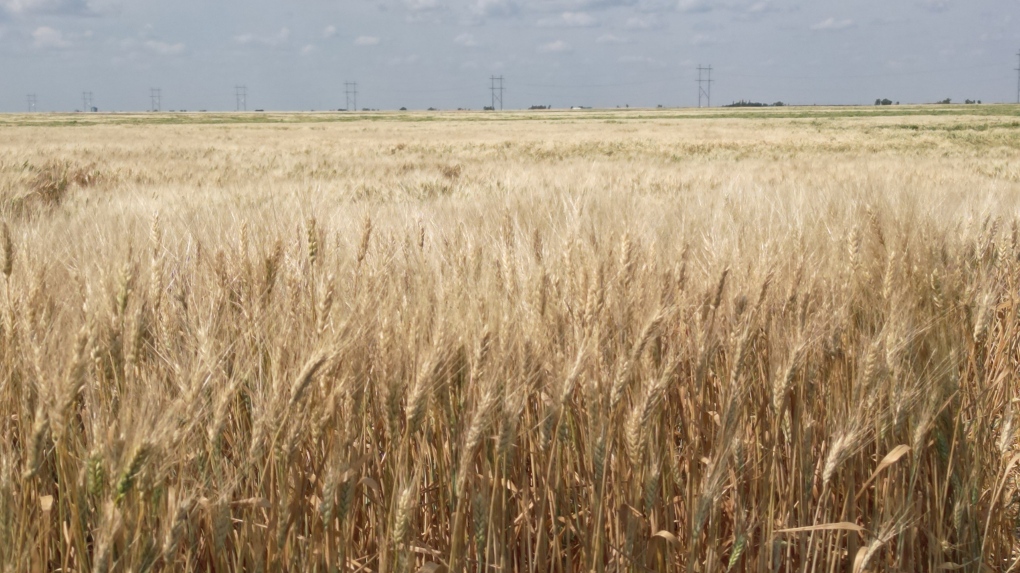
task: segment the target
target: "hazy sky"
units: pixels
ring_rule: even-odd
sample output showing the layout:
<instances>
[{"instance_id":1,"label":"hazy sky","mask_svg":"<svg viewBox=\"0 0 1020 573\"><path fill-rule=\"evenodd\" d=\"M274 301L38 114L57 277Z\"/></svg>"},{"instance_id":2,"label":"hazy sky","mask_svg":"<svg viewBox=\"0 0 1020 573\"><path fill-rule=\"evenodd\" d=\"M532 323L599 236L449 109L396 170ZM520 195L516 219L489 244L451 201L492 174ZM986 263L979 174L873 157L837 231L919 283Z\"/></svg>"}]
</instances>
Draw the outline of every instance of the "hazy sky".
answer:
<instances>
[{"instance_id":1,"label":"hazy sky","mask_svg":"<svg viewBox=\"0 0 1020 573\"><path fill-rule=\"evenodd\" d=\"M248 86L248 109L301 110L345 107L344 81L358 81L359 108L480 108L490 102L489 76L504 75L506 108L532 106L697 106L697 65L713 65L713 105L744 99L764 102L866 104L880 97L905 102L929 102L945 98L1016 102L1020 20L1020 0L342 0L167 0L0 0L0 111L24 111L29 93L36 94L39 110L72 110L82 107L82 91L89 90L100 110L144 110L150 106L150 87L161 88L163 109L233 110L235 84Z\"/></svg>"}]
</instances>

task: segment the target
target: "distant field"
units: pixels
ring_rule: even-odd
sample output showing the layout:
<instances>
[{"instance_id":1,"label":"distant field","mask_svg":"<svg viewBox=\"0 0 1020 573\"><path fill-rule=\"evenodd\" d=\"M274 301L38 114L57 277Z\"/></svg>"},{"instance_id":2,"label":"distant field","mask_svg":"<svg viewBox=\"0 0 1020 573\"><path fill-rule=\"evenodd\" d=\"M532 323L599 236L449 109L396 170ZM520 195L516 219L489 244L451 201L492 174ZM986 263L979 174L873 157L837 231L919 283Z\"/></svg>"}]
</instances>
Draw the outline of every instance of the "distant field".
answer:
<instances>
[{"instance_id":1,"label":"distant field","mask_svg":"<svg viewBox=\"0 0 1020 573\"><path fill-rule=\"evenodd\" d=\"M514 112L71 114L0 115L0 571L828 571L1016 570L1020 554L1020 419L1020 106L941 106Z\"/></svg>"},{"instance_id":2,"label":"distant field","mask_svg":"<svg viewBox=\"0 0 1020 573\"><path fill-rule=\"evenodd\" d=\"M398 123L432 121L484 122L497 121L573 121L582 120L647 121L713 119L825 119L887 117L891 118L914 117L953 117L972 116L1017 119L1020 106L1003 104L959 105L938 105L855 106L793 106L761 108L697 108L548 110L484 112L480 111L413 111L339 112L328 111L308 112L199 112L191 111L154 113L146 112L0 114L0 126L42 126L59 127L80 125L258 124L333 123L377 121Z\"/></svg>"}]
</instances>

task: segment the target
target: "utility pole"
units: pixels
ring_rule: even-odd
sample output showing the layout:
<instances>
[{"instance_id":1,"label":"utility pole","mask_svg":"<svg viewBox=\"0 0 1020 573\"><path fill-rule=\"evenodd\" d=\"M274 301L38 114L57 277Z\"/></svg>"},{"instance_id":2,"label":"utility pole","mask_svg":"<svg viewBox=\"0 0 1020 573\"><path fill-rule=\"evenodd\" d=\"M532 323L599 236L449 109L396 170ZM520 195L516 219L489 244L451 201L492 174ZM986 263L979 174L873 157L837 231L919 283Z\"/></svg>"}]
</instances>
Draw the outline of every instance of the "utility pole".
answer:
<instances>
[{"instance_id":1,"label":"utility pole","mask_svg":"<svg viewBox=\"0 0 1020 573\"><path fill-rule=\"evenodd\" d=\"M29 113L34 113L36 110L37 99L36 94L28 94L27 98L28 110Z\"/></svg>"},{"instance_id":2,"label":"utility pole","mask_svg":"<svg viewBox=\"0 0 1020 573\"><path fill-rule=\"evenodd\" d=\"M156 112L161 112L161 88L151 88L150 91L151 107L151 111Z\"/></svg>"},{"instance_id":3,"label":"utility pole","mask_svg":"<svg viewBox=\"0 0 1020 573\"><path fill-rule=\"evenodd\" d=\"M491 106L494 111L498 101L500 111L503 110L504 78L503 76L490 76L490 88L492 96L492 102Z\"/></svg>"},{"instance_id":4,"label":"utility pole","mask_svg":"<svg viewBox=\"0 0 1020 573\"><path fill-rule=\"evenodd\" d=\"M82 95L83 99L83 112L87 113L92 111L93 107L93 92L89 91L84 91Z\"/></svg>"},{"instance_id":5,"label":"utility pole","mask_svg":"<svg viewBox=\"0 0 1020 573\"><path fill-rule=\"evenodd\" d=\"M701 108L703 97L706 103L706 107L711 107L711 85L713 81L711 78L712 70L712 66L704 67L699 64L698 69L699 98L698 107Z\"/></svg>"},{"instance_id":6,"label":"utility pole","mask_svg":"<svg viewBox=\"0 0 1020 573\"><path fill-rule=\"evenodd\" d=\"M247 109L246 103L247 93L247 87L243 85L236 85L235 88L236 111L246 111Z\"/></svg>"},{"instance_id":7,"label":"utility pole","mask_svg":"<svg viewBox=\"0 0 1020 573\"><path fill-rule=\"evenodd\" d=\"M357 104L357 97L358 93L357 86L357 82L349 82L345 81L345 85L346 107L347 111L358 111Z\"/></svg>"}]
</instances>

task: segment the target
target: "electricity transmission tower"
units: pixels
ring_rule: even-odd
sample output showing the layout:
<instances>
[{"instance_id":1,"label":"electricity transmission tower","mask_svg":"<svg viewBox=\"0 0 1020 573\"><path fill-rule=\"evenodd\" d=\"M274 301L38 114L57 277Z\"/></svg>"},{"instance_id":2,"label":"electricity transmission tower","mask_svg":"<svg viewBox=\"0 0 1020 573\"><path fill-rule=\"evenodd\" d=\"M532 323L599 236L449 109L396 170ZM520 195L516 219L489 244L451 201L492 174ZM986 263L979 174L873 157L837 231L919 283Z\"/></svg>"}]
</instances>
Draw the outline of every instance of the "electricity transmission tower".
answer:
<instances>
[{"instance_id":1,"label":"electricity transmission tower","mask_svg":"<svg viewBox=\"0 0 1020 573\"><path fill-rule=\"evenodd\" d=\"M497 76L491 76L490 81L490 88L492 96L492 102L491 106L494 111L498 102L500 111L503 110L504 78L503 76L495 77Z\"/></svg>"},{"instance_id":2,"label":"electricity transmission tower","mask_svg":"<svg viewBox=\"0 0 1020 573\"><path fill-rule=\"evenodd\" d=\"M1016 69L1018 73L1018 77L1017 98L1017 103L1020 104L1020 66L1019 64L1017 69ZM1020 58L1020 51L1018 51L1017 55L1019 60Z\"/></svg>"},{"instance_id":3,"label":"electricity transmission tower","mask_svg":"<svg viewBox=\"0 0 1020 573\"><path fill-rule=\"evenodd\" d=\"M698 107L702 108L702 100L704 99L706 103L706 107L711 107L711 85L713 81L711 78L712 70L712 66L704 67L700 65L697 67L698 72L699 98Z\"/></svg>"},{"instance_id":4,"label":"electricity transmission tower","mask_svg":"<svg viewBox=\"0 0 1020 573\"><path fill-rule=\"evenodd\" d=\"M246 101L247 95L247 87L242 85L236 85L235 88L236 111L246 111L247 109Z\"/></svg>"},{"instance_id":5,"label":"electricity transmission tower","mask_svg":"<svg viewBox=\"0 0 1020 573\"><path fill-rule=\"evenodd\" d=\"M161 88L151 88L150 91L151 107L151 111L156 112L161 112Z\"/></svg>"},{"instance_id":6,"label":"electricity transmission tower","mask_svg":"<svg viewBox=\"0 0 1020 573\"><path fill-rule=\"evenodd\" d=\"M28 109L29 113L34 113L36 110L37 99L36 94L28 94L27 99Z\"/></svg>"},{"instance_id":7,"label":"electricity transmission tower","mask_svg":"<svg viewBox=\"0 0 1020 573\"><path fill-rule=\"evenodd\" d=\"M345 82L346 110L349 111L357 111L357 97L358 93L357 86L357 82Z\"/></svg>"},{"instance_id":8,"label":"electricity transmission tower","mask_svg":"<svg viewBox=\"0 0 1020 573\"><path fill-rule=\"evenodd\" d=\"M84 91L82 95L83 99L83 112L91 112L93 109L93 92L89 91Z\"/></svg>"}]
</instances>

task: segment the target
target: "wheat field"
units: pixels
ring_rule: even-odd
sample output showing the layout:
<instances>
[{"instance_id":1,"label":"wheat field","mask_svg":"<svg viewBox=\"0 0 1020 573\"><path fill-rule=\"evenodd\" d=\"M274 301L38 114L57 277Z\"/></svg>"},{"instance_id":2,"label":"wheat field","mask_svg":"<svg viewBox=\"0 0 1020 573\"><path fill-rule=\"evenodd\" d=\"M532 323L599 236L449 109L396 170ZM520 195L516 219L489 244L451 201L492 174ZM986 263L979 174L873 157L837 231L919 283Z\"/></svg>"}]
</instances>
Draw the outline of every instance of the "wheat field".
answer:
<instances>
[{"instance_id":1,"label":"wheat field","mask_svg":"<svg viewBox=\"0 0 1020 573\"><path fill-rule=\"evenodd\" d=\"M473 571L535 572L694 571L1020 571L1020 445L1017 438L1020 374L1020 107L939 106L863 112L821 108L770 113L715 110L480 114L7 116L0 121L0 207L3 284L0 302L0 571Z\"/></svg>"}]
</instances>

